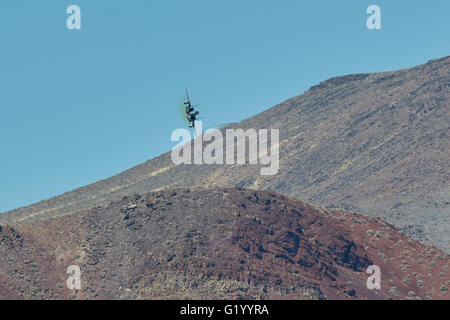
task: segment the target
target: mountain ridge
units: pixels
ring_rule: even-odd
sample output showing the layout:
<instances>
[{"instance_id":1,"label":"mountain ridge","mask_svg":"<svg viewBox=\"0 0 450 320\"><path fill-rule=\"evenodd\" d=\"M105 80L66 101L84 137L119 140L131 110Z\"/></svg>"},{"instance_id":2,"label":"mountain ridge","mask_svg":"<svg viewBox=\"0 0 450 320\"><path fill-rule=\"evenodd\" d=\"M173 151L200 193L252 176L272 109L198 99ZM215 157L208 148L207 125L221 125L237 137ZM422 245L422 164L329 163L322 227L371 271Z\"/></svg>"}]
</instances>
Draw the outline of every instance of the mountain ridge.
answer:
<instances>
[{"instance_id":1,"label":"mountain ridge","mask_svg":"<svg viewBox=\"0 0 450 320\"><path fill-rule=\"evenodd\" d=\"M0 228L0 299L47 299L448 299L448 274L450 260L447 254L431 246L421 244L399 233L396 228L380 219L343 211L319 209L292 198L267 191L232 188L193 188L165 190L141 195L137 194L76 214L50 218L46 220L19 224ZM81 289L73 291L66 288L67 268L70 264L79 266L81 273ZM367 289L367 267L375 264L381 268L381 290Z\"/></svg>"},{"instance_id":2,"label":"mountain ridge","mask_svg":"<svg viewBox=\"0 0 450 320\"><path fill-rule=\"evenodd\" d=\"M406 233L423 242L431 243L450 252L450 207L449 138L450 57L443 57L415 67L387 72L349 75L328 79L311 88L300 96L294 97L232 127L280 129L280 173L272 177L262 177L257 174L258 166L238 165L215 166L211 165L195 166L184 165L174 166L171 162L169 152L109 178L32 205L0 214L0 224L32 221L81 211L115 201L126 195L161 190L166 188L199 186L218 187L241 187L270 190L296 198L318 206L356 211L385 219Z\"/></svg>"}]
</instances>

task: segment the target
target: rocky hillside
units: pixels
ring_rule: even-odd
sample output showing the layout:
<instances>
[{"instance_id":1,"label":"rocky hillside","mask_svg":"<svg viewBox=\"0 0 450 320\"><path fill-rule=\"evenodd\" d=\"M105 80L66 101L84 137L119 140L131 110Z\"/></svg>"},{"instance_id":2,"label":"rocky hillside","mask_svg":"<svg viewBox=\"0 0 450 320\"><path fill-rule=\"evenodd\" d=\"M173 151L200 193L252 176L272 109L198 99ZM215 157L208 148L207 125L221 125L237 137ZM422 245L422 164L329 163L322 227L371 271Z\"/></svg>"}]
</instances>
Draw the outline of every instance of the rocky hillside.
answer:
<instances>
[{"instance_id":1,"label":"rocky hillside","mask_svg":"<svg viewBox=\"0 0 450 320\"><path fill-rule=\"evenodd\" d=\"M212 299L228 298L268 299L449 299L449 256L436 248L419 243L399 233L397 229L381 220L347 212L314 208L297 200L270 192L228 188L169 190L125 197L119 201L76 214L0 228L0 299L16 298L35 299L40 298L63 299L127 299L166 299L179 298ZM381 290L366 289L366 267L374 264L381 268ZM78 265L81 270L81 290L73 291L65 287L68 265Z\"/></svg>"},{"instance_id":2,"label":"rocky hillside","mask_svg":"<svg viewBox=\"0 0 450 320\"><path fill-rule=\"evenodd\" d=\"M449 134L450 112L450 57L444 57L413 68L383 73L350 75L331 79L323 82L304 93L239 124L243 128L280 128L280 173L275 176L260 176L258 166L214 165L188 165L174 166L168 153L113 177L28 207L0 214L0 223L12 223L37 220L81 211L120 200L124 196L135 193L145 193L157 190L192 186L215 187L241 187L270 190L297 198L308 203L330 208L343 208L382 218L419 240L431 243L450 253L450 145Z\"/></svg>"}]
</instances>

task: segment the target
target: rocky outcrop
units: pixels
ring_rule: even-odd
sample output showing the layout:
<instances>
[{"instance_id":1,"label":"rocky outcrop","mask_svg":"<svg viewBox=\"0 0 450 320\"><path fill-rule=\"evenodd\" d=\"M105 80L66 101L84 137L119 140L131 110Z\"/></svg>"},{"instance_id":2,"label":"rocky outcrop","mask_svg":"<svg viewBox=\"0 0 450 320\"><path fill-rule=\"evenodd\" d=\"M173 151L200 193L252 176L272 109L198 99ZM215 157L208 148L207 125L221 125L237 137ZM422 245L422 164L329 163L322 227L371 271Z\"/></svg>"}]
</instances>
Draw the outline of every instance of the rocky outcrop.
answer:
<instances>
[{"instance_id":1,"label":"rocky outcrop","mask_svg":"<svg viewBox=\"0 0 450 320\"><path fill-rule=\"evenodd\" d=\"M380 220L349 212L312 207L294 199L271 192L229 188L209 189L175 189L125 197L119 201L76 214L30 223L25 223L2 229L0 245L0 298L20 297L30 299L171 299L175 298L212 299L401 299L419 298L448 299L448 282L449 256L436 248L421 244L399 233L396 228ZM366 287L367 267L374 264L381 268L382 290L370 290ZM81 272L81 290L69 290L66 286L68 265L79 265Z\"/></svg>"}]
</instances>

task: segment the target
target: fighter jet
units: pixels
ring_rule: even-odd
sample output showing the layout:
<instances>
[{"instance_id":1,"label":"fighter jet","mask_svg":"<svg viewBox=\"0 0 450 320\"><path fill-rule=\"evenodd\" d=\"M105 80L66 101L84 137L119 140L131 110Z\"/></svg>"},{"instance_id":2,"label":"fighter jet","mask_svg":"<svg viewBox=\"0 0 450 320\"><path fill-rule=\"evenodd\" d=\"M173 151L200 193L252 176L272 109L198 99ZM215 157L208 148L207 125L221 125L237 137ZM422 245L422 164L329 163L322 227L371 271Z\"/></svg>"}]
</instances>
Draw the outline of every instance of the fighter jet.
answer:
<instances>
[{"instance_id":1,"label":"fighter jet","mask_svg":"<svg viewBox=\"0 0 450 320\"><path fill-rule=\"evenodd\" d=\"M189 124L189 128L193 128L195 133L195 122L197 119L198 114L199 116L199 111L195 111L194 109L194 105L191 103L187 89L186 90L186 99L184 103L185 107L185 114Z\"/></svg>"}]
</instances>

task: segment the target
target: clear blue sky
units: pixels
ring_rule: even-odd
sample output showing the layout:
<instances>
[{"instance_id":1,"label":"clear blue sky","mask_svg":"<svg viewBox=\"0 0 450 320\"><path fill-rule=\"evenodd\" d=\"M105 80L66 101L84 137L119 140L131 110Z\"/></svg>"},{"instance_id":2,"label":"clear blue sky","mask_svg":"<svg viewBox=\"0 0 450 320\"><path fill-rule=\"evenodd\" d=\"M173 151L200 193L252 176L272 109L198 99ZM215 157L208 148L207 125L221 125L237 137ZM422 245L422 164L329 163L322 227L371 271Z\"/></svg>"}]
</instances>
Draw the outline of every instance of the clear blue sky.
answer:
<instances>
[{"instance_id":1,"label":"clear blue sky","mask_svg":"<svg viewBox=\"0 0 450 320\"><path fill-rule=\"evenodd\" d=\"M106 1L78 0L1 0L0 8L0 212L36 202L111 176L169 150L175 143L170 141L171 131L184 125L177 110L187 86L195 103L200 103L205 126L240 121L302 92L321 81L333 76L355 73L384 71L408 67L450 54L450 0L391 0L373 1L357 0L301 1L229 0L225 1L111 0ZM372 4L380 5L382 14L382 30L369 31L366 27L366 8ZM80 5L82 12L82 30L67 30L66 25L66 8L72 4Z\"/></svg>"}]
</instances>

